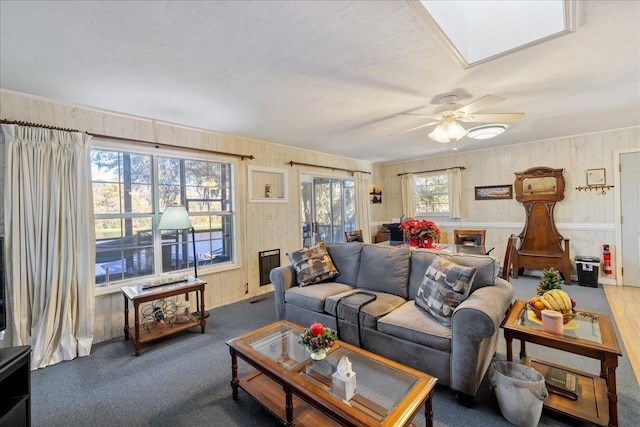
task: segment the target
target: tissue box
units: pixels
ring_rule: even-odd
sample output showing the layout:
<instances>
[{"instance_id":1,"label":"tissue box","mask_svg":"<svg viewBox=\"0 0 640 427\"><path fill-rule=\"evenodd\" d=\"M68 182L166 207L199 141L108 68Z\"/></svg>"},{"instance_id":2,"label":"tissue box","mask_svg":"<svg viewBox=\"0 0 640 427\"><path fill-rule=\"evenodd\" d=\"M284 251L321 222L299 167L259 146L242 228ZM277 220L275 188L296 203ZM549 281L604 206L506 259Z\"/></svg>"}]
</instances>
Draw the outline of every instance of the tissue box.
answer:
<instances>
[{"instance_id":1,"label":"tissue box","mask_svg":"<svg viewBox=\"0 0 640 427\"><path fill-rule=\"evenodd\" d=\"M356 374L352 373L349 377L345 378L339 376L337 372L332 373L333 387L333 393L337 396L346 401L350 400L354 396L356 392Z\"/></svg>"}]
</instances>

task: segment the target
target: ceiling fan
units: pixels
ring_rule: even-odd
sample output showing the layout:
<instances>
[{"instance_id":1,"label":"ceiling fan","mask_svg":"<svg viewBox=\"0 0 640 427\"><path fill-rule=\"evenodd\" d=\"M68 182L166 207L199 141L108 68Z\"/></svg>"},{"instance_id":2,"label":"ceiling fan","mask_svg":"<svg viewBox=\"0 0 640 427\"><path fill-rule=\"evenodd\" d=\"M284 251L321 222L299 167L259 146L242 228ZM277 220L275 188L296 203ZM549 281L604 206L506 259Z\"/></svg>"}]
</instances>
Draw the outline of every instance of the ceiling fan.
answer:
<instances>
[{"instance_id":1,"label":"ceiling fan","mask_svg":"<svg viewBox=\"0 0 640 427\"><path fill-rule=\"evenodd\" d=\"M459 122L504 123L514 123L519 121L524 115L524 113L494 113L474 114L477 112L505 100L505 98L492 95L487 95L465 105L457 103L457 95L445 95L440 98L440 106L435 109L432 115L409 113L404 113L401 115L418 116L434 120L424 124L392 135L397 135L413 131L422 128L430 126L437 125L435 129L429 134L429 138L442 143L446 143L457 140L465 136L470 131L462 126ZM502 126L502 131L506 127Z\"/></svg>"}]
</instances>

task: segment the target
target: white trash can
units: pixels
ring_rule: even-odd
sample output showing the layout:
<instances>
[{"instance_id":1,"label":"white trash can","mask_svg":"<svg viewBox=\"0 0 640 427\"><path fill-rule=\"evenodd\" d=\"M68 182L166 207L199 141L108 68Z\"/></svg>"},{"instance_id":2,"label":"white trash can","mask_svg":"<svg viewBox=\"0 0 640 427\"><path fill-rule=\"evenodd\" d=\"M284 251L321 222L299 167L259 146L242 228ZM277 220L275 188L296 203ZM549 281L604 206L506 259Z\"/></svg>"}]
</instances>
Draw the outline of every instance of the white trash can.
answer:
<instances>
[{"instance_id":1,"label":"white trash can","mask_svg":"<svg viewBox=\"0 0 640 427\"><path fill-rule=\"evenodd\" d=\"M492 365L490 381L495 391L501 412L504 418L512 424L523 427L536 426L540 420L544 400L548 397L548 393L543 375L532 368L521 364L505 361L494 361Z\"/></svg>"}]
</instances>

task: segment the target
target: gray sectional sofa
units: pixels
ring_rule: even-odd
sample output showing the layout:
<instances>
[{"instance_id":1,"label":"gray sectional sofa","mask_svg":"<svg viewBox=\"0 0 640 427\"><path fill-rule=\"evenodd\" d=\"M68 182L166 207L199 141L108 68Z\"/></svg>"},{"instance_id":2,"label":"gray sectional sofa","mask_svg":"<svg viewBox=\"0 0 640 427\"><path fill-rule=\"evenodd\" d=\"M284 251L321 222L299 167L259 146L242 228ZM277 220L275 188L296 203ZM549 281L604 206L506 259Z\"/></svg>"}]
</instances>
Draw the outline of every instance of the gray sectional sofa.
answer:
<instances>
[{"instance_id":1,"label":"gray sectional sofa","mask_svg":"<svg viewBox=\"0 0 640 427\"><path fill-rule=\"evenodd\" d=\"M336 329L336 308L339 321L340 339L437 377L439 382L456 391L461 402L467 405L471 403L494 355L500 334L500 325L513 299L513 289L510 283L498 277L499 263L494 257L483 255L445 254L424 250L414 250L355 242L342 244L326 244L329 254L340 275L328 281L301 287L297 283L296 272L291 264L271 270L270 278L274 286L277 317L305 326L318 322ZM451 317L451 326L446 326L415 304L414 300L428 267L439 256L461 265L477 268L468 297L458 305ZM377 298L360 310L360 337L358 333L358 309L348 304L338 304L339 299L356 291L364 291L375 294Z\"/></svg>"}]
</instances>

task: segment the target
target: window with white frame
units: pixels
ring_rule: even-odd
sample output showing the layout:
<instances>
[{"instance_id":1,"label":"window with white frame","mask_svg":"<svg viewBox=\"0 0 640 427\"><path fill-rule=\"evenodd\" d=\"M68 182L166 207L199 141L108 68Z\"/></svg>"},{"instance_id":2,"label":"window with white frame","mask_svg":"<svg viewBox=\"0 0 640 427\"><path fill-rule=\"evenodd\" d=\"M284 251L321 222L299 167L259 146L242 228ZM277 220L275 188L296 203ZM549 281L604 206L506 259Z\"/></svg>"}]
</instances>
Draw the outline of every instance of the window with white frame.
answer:
<instances>
[{"instance_id":1,"label":"window with white frame","mask_svg":"<svg viewBox=\"0 0 640 427\"><path fill-rule=\"evenodd\" d=\"M234 261L234 213L232 185L232 164L201 158L189 158L176 155L158 155L129 149L121 150L93 148L91 154L96 246L95 280L97 285L193 268L196 261L200 266ZM165 207L175 204L185 206L195 231L196 254L193 254L193 244L190 230L165 230L161 232L155 228Z\"/></svg>"},{"instance_id":2,"label":"window with white frame","mask_svg":"<svg viewBox=\"0 0 640 427\"><path fill-rule=\"evenodd\" d=\"M420 174L414 176L414 190L415 216L429 216L448 215L449 211L449 194L448 175L446 171L440 172Z\"/></svg>"}]
</instances>

